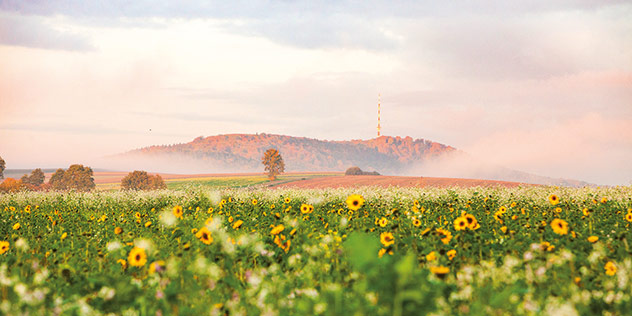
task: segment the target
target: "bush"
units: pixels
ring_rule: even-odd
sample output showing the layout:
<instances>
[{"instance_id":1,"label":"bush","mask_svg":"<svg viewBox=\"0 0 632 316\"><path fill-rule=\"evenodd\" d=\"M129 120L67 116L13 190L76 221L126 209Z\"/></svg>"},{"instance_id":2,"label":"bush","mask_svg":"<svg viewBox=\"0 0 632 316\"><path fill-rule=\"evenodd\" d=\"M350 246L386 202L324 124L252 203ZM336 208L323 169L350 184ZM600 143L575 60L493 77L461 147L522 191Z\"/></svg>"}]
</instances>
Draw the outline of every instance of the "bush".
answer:
<instances>
[{"instance_id":1,"label":"bush","mask_svg":"<svg viewBox=\"0 0 632 316\"><path fill-rule=\"evenodd\" d=\"M368 172L362 171L359 167L355 166L348 168L345 173L345 175L381 175L376 171Z\"/></svg>"},{"instance_id":2,"label":"bush","mask_svg":"<svg viewBox=\"0 0 632 316\"><path fill-rule=\"evenodd\" d=\"M133 171L126 176L122 179L121 184L122 189L129 190L147 190L162 189L166 189L166 185L164 181L160 175L150 175L145 171Z\"/></svg>"},{"instance_id":3,"label":"bush","mask_svg":"<svg viewBox=\"0 0 632 316\"><path fill-rule=\"evenodd\" d=\"M1 183L0 184L0 192L10 193L14 192L18 192L24 188L22 181L11 178L7 178Z\"/></svg>"}]
</instances>

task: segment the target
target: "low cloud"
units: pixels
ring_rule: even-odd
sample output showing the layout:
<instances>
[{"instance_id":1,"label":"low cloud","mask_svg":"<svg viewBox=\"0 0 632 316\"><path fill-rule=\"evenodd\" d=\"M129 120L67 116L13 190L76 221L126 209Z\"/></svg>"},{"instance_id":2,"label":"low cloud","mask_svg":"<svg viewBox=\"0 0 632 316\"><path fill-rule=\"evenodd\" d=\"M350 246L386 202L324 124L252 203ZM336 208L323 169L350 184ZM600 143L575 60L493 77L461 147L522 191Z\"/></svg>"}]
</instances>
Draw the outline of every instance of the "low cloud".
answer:
<instances>
[{"instance_id":1,"label":"low cloud","mask_svg":"<svg viewBox=\"0 0 632 316\"><path fill-rule=\"evenodd\" d=\"M0 14L0 45L19 46L33 48L72 51L90 51L95 49L88 39L75 33L59 31L41 22L41 19L32 17L16 16L12 16L4 14Z\"/></svg>"}]
</instances>

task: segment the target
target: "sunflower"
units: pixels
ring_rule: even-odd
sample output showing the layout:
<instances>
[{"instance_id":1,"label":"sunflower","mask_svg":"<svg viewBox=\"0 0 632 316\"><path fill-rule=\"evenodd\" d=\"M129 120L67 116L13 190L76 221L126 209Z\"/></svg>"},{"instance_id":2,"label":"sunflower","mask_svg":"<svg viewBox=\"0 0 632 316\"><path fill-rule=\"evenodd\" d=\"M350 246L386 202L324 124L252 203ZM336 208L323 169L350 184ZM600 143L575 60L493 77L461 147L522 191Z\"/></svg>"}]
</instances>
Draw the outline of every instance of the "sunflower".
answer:
<instances>
[{"instance_id":1,"label":"sunflower","mask_svg":"<svg viewBox=\"0 0 632 316\"><path fill-rule=\"evenodd\" d=\"M233 228L235 229L239 229L243 223L243 221L242 220L238 220L233 223Z\"/></svg>"},{"instance_id":2,"label":"sunflower","mask_svg":"<svg viewBox=\"0 0 632 316\"><path fill-rule=\"evenodd\" d=\"M471 214L466 214L463 216L466 220L469 228L473 230L477 228L478 223L475 217Z\"/></svg>"},{"instance_id":3,"label":"sunflower","mask_svg":"<svg viewBox=\"0 0 632 316\"><path fill-rule=\"evenodd\" d=\"M503 216L504 212L502 212L499 210L494 213L494 216L495 220L502 224L503 224Z\"/></svg>"},{"instance_id":4,"label":"sunflower","mask_svg":"<svg viewBox=\"0 0 632 316\"><path fill-rule=\"evenodd\" d=\"M550 244L550 242L544 241L540 243L540 246L543 251L553 251L555 248L555 246Z\"/></svg>"},{"instance_id":5,"label":"sunflower","mask_svg":"<svg viewBox=\"0 0 632 316\"><path fill-rule=\"evenodd\" d=\"M381 248L378 252L378 258L382 258L383 256L387 251L387 249L385 248Z\"/></svg>"},{"instance_id":6,"label":"sunflower","mask_svg":"<svg viewBox=\"0 0 632 316\"><path fill-rule=\"evenodd\" d=\"M591 236L586 239L590 242L593 243L594 243L598 241L599 239L599 237L597 236Z\"/></svg>"},{"instance_id":7,"label":"sunflower","mask_svg":"<svg viewBox=\"0 0 632 316\"><path fill-rule=\"evenodd\" d=\"M439 228L435 231L441 236L442 236L441 240L444 244L448 244L451 240L452 239L452 235L450 231Z\"/></svg>"},{"instance_id":8,"label":"sunflower","mask_svg":"<svg viewBox=\"0 0 632 316\"><path fill-rule=\"evenodd\" d=\"M130 252L128 256L128 261L131 266L141 267L145 265L147 261L147 256L145 251L143 248L135 247Z\"/></svg>"},{"instance_id":9,"label":"sunflower","mask_svg":"<svg viewBox=\"0 0 632 316\"><path fill-rule=\"evenodd\" d=\"M9 250L9 247L10 245L8 241L0 241L0 255L3 254Z\"/></svg>"},{"instance_id":10,"label":"sunflower","mask_svg":"<svg viewBox=\"0 0 632 316\"><path fill-rule=\"evenodd\" d=\"M444 277L450 271L449 267L442 266L438 266L436 267L430 267L430 270L431 272L439 277Z\"/></svg>"},{"instance_id":11,"label":"sunflower","mask_svg":"<svg viewBox=\"0 0 632 316\"><path fill-rule=\"evenodd\" d=\"M413 219L412 223L415 227L419 227L421 225L421 221L419 219L415 218L416 219Z\"/></svg>"},{"instance_id":12,"label":"sunflower","mask_svg":"<svg viewBox=\"0 0 632 316\"><path fill-rule=\"evenodd\" d=\"M153 224L152 223L151 221L147 221L144 225L147 229L149 227Z\"/></svg>"},{"instance_id":13,"label":"sunflower","mask_svg":"<svg viewBox=\"0 0 632 316\"><path fill-rule=\"evenodd\" d=\"M211 233L206 226L204 226L196 233L196 237L205 244L209 245L210 244L213 242L213 237L212 239Z\"/></svg>"},{"instance_id":14,"label":"sunflower","mask_svg":"<svg viewBox=\"0 0 632 316\"><path fill-rule=\"evenodd\" d=\"M383 217L378 220L378 224L380 227L384 227L388 224L388 220L384 217Z\"/></svg>"},{"instance_id":15,"label":"sunflower","mask_svg":"<svg viewBox=\"0 0 632 316\"><path fill-rule=\"evenodd\" d=\"M385 247L389 247L390 245L394 244L394 238L392 233L388 232L384 232L380 234L380 241Z\"/></svg>"},{"instance_id":16,"label":"sunflower","mask_svg":"<svg viewBox=\"0 0 632 316\"><path fill-rule=\"evenodd\" d=\"M183 210L182 206L178 205L176 205L173 209L173 215L178 218L182 219L183 214Z\"/></svg>"},{"instance_id":17,"label":"sunflower","mask_svg":"<svg viewBox=\"0 0 632 316\"><path fill-rule=\"evenodd\" d=\"M288 197L287 196L284 200L284 203L289 204L291 201L292 200Z\"/></svg>"},{"instance_id":18,"label":"sunflower","mask_svg":"<svg viewBox=\"0 0 632 316\"><path fill-rule=\"evenodd\" d=\"M306 204L302 204L300 208L301 213L305 214L309 214L313 212L314 208L312 205Z\"/></svg>"},{"instance_id":19,"label":"sunflower","mask_svg":"<svg viewBox=\"0 0 632 316\"><path fill-rule=\"evenodd\" d=\"M617 267L616 266L612 261L609 261L605 264L604 269L606 270L606 274L610 276L614 276L615 275L617 271Z\"/></svg>"},{"instance_id":20,"label":"sunflower","mask_svg":"<svg viewBox=\"0 0 632 316\"><path fill-rule=\"evenodd\" d=\"M287 253L289 250L291 243L292 242L288 239L286 242L286 237L282 234L275 236L274 243L279 247L285 251Z\"/></svg>"},{"instance_id":21,"label":"sunflower","mask_svg":"<svg viewBox=\"0 0 632 316\"><path fill-rule=\"evenodd\" d=\"M627 213L625 217L625 218L628 222L632 222L632 213Z\"/></svg>"},{"instance_id":22,"label":"sunflower","mask_svg":"<svg viewBox=\"0 0 632 316\"><path fill-rule=\"evenodd\" d=\"M251 204L252 202L252 205L256 206L258 204L258 200L256 199L252 199Z\"/></svg>"},{"instance_id":23,"label":"sunflower","mask_svg":"<svg viewBox=\"0 0 632 316\"><path fill-rule=\"evenodd\" d=\"M582 211L583 215L585 216L589 216L592 211L593 210L587 209L589 208L584 208Z\"/></svg>"},{"instance_id":24,"label":"sunflower","mask_svg":"<svg viewBox=\"0 0 632 316\"><path fill-rule=\"evenodd\" d=\"M365 201L362 196L357 194L353 194L348 197L346 201L347 205L350 210L356 211L361 208Z\"/></svg>"},{"instance_id":25,"label":"sunflower","mask_svg":"<svg viewBox=\"0 0 632 316\"><path fill-rule=\"evenodd\" d=\"M437 258L435 251L430 252L428 255L425 256L426 260L426 261L430 262L431 261L435 261Z\"/></svg>"},{"instance_id":26,"label":"sunflower","mask_svg":"<svg viewBox=\"0 0 632 316\"><path fill-rule=\"evenodd\" d=\"M21 226L20 223L15 223L13 226L13 230L19 230Z\"/></svg>"},{"instance_id":27,"label":"sunflower","mask_svg":"<svg viewBox=\"0 0 632 316\"><path fill-rule=\"evenodd\" d=\"M64 240L67 236L68 235L67 232L65 232L61 235L60 240Z\"/></svg>"},{"instance_id":28,"label":"sunflower","mask_svg":"<svg viewBox=\"0 0 632 316\"><path fill-rule=\"evenodd\" d=\"M270 233L273 235L277 235L283 231L285 227L284 226L283 224L280 224L274 227L273 228Z\"/></svg>"},{"instance_id":29,"label":"sunflower","mask_svg":"<svg viewBox=\"0 0 632 316\"><path fill-rule=\"evenodd\" d=\"M118 263L120 264L123 269L126 269L127 265L127 264L126 260L122 259L118 259L117 262Z\"/></svg>"},{"instance_id":30,"label":"sunflower","mask_svg":"<svg viewBox=\"0 0 632 316\"><path fill-rule=\"evenodd\" d=\"M601 204L607 203L608 200L607 197L603 197L600 202L603 203ZM615 270L616 272L616 267Z\"/></svg>"},{"instance_id":31,"label":"sunflower","mask_svg":"<svg viewBox=\"0 0 632 316\"><path fill-rule=\"evenodd\" d=\"M453 250L449 250L446 254L447 255L449 260L453 260L456 255L456 253L457 253L455 249L451 249Z\"/></svg>"},{"instance_id":32,"label":"sunflower","mask_svg":"<svg viewBox=\"0 0 632 316\"><path fill-rule=\"evenodd\" d=\"M551 205L557 205L559 202L559 197L557 195L553 194L551 194L548 199Z\"/></svg>"},{"instance_id":33,"label":"sunflower","mask_svg":"<svg viewBox=\"0 0 632 316\"><path fill-rule=\"evenodd\" d=\"M454 227L456 231L464 230L468 227L468 223L466 219L463 217L458 217L454 222Z\"/></svg>"},{"instance_id":34,"label":"sunflower","mask_svg":"<svg viewBox=\"0 0 632 316\"><path fill-rule=\"evenodd\" d=\"M161 260L157 260L159 261L152 262L149 267L149 273L152 274L156 272L161 272L165 270L166 265L165 261Z\"/></svg>"},{"instance_id":35,"label":"sunflower","mask_svg":"<svg viewBox=\"0 0 632 316\"><path fill-rule=\"evenodd\" d=\"M555 218L550 224L554 232L559 235L566 235L568 232L568 224L566 221L559 219Z\"/></svg>"}]
</instances>

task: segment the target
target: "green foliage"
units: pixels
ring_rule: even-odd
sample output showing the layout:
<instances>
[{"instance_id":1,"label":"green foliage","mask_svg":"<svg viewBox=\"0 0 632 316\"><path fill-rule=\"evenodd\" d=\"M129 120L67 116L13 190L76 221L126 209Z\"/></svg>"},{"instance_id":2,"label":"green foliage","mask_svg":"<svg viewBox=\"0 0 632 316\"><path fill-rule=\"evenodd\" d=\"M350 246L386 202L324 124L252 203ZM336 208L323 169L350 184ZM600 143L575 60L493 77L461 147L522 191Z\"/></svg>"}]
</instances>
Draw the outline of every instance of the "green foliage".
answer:
<instances>
[{"instance_id":1,"label":"green foliage","mask_svg":"<svg viewBox=\"0 0 632 316\"><path fill-rule=\"evenodd\" d=\"M165 189L167 188L165 183L161 176L157 174L155 175L150 175L145 171L134 171L125 176L121 181L121 188L125 190L146 190Z\"/></svg>"},{"instance_id":2,"label":"green foliage","mask_svg":"<svg viewBox=\"0 0 632 316\"><path fill-rule=\"evenodd\" d=\"M0 313L8 315L35 314L95 314L194 315L198 314L359 315L530 315L597 314L626 315L632 307L631 217L632 187L571 189L543 187L526 187L510 189L490 188L456 189L384 189L366 188L315 190L224 190L81 192L20 192L0 195ZM474 215L481 227L459 230L453 223L465 213ZM147 262L133 267L128 256L134 247L145 249ZM366 201L359 210L351 212L345 201L350 194L361 194ZM564 219L568 224L567 234L556 234L551 225L553 219ZM206 245L197 235L201 229L207 229L213 241ZM604 268L609 261L618 268L610 276ZM437 229L449 231L452 238L446 243ZM559 196L560 204L552 205L547 199L552 194ZM392 245L382 237L386 232L393 235ZM600 237L595 243L588 240L589 236ZM300 207L304 204L314 205L313 209Z\"/></svg>"},{"instance_id":3,"label":"green foliage","mask_svg":"<svg viewBox=\"0 0 632 316\"><path fill-rule=\"evenodd\" d=\"M275 180L276 176L284 172L284 166L285 168L284 162L280 154L277 149L269 148L264 154L262 158L262 163L265 167L264 170L267 171L270 180Z\"/></svg>"}]
</instances>

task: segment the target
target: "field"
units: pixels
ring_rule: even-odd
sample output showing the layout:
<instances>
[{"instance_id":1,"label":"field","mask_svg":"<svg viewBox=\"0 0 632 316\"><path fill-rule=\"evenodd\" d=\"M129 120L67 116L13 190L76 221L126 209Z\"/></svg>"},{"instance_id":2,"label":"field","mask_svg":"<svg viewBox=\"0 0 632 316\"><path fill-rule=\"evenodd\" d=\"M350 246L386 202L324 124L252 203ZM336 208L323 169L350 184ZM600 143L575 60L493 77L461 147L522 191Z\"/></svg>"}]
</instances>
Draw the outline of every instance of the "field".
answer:
<instances>
[{"instance_id":1,"label":"field","mask_svg":"<svg viewBox=\"0 0 632 316\"><path fill-rule=\"evenodd\" d=\"M4 314L227 315L417 315L429 314L506 315L617 315L628 314L632 307L631 259L632 187L573 189L541 186L446 188L414 188L264 189L255 187L213 190L204 185L186 189L145 192L42 193L30 192L0 195L0 312Z\"/></svg>"},{"instance_id":2,"label":"field","mask_svg":"<svg viewBox=\"0 0 632 316\"><path fill-rule=\"evenodd\" d=\"M323 177L334 177L338 178L342 173L329 172L331 173L287 173L280 175L276 181L270 183L265 175L261 173L227 174L202 174L190 175L168 174L160 174L165 181L168 189L178 190L201 189L217 189L240 188L256 186L280 185L291 182L318 178ZM104 191L120 190L120 183L122 178L128 174L125 172L95 172L94 176L97 190Z\"/></svg>"}]
</instances>

